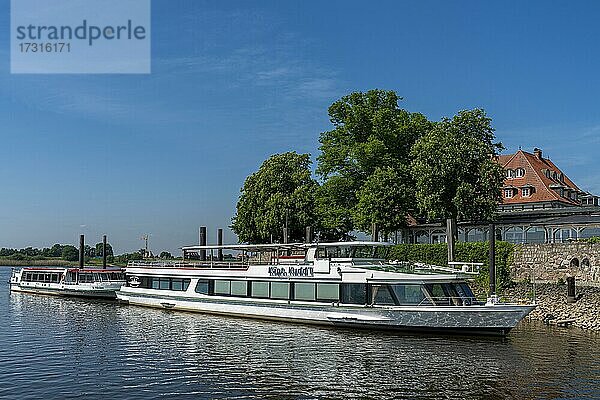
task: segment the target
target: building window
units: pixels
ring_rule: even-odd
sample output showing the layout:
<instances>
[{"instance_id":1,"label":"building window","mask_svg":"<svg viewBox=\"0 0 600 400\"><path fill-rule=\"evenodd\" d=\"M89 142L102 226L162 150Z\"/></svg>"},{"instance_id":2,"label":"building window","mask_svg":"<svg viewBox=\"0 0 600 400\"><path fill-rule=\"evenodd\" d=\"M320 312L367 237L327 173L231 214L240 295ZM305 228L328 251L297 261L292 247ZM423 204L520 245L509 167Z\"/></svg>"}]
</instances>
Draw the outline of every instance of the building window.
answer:
<instances>
[{"instance_id":1,"label":"building window","mask_svg":"<svg viewBox=\"0 0 600 400\"><path fill-rule=\"evenodd\" d=\"M531 189L528 187L524 187L526 188L522 188L522 196L525 197L529 197L531 194Z\"/></svg>"},{"instance_id":2,"label":"building window","mask_svg":"<svg viewBox=\"0 0 600 400\"><path fill-rule=\"evenodd\" d=\"M515 170L515 174L516 178L520 178L524 176L525 174L525 170L522 168L518 168Z\"/></svg>"},{"instance_id":3,"label":"building window","mask_svg":"<svg viewBox=\"0 0 600 400\"><path fill-rule=\"evenodd\" d=\"M510 179L514 178L515 174L513 170L511 169L507 169L506 172L506 178L508 179Z\"/></svg>"},{"instance_id":4,"label":"building window","mask_svg":"<svg viewBox=\"0 0 600 400\"><path fill-rule=\"evenodd\" d=\"M504 197L507 198L512 198L513 196L513 189L509 188L505 189L504 190Z\"/></svg>"}]
</instances>

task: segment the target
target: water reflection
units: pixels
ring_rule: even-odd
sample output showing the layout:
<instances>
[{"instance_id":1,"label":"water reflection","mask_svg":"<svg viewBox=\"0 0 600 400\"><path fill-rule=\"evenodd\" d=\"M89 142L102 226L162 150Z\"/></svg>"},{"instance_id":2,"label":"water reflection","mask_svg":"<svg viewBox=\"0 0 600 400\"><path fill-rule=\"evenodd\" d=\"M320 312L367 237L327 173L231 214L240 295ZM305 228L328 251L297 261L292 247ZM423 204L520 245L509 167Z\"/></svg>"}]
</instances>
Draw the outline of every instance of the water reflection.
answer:
<instances>
[{"instance_id":1,"label":"water reflection","mask_svg":"<svg viewBox=\"0 0 600 400\"><path fill-rule=\"evenodd\" d=\"M600 349L600 336L574 329L563 330L525 323L505 340L473 337L412 336L296 325L122 306L115 303L15 293L9 295L7 286L8 272L0 269L0 323L3 328L0 338L0 398L70 398L86 396L109 397L116 399L145 399L176 395L192 398L443 398L600 398L598 355L590 349Z\"/></svg>"}]
</instances>

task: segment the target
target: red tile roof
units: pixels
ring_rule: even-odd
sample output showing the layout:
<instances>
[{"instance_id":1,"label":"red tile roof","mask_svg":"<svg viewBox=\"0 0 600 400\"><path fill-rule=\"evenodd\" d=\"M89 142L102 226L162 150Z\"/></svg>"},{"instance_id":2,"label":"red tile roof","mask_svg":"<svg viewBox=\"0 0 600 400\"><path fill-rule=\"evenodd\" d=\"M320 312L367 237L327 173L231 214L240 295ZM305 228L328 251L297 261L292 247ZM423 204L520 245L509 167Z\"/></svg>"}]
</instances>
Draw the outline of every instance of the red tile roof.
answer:
<instances>
[{"instance_id":1,"label":"red tile roof","mask_svg":"<svg viewBox=\"0 0 600 400\"><path fill-rule=\"evenodd\" d=\"M503 196L503 204L514 204L540 202L557 201L571 205L580 205L579 201L564 197L550 187L561 187L565 190L569 190L578 192L582 192L555 164L548 159L542 157L541 150L536 149L533 154L520 150L514 154L498 156L498 162L505 170L512 169L513 171L519 168L524 169L525 173L523 177L505 178L505 188L513 187L517 189L512 197L508 198ZM530 196L522 196L522 187L533 186L534 188ZM548 169L550 172L550 178L545 174ZM562 181L560 178L562 173Z\"/></svg>"}]
</instances>

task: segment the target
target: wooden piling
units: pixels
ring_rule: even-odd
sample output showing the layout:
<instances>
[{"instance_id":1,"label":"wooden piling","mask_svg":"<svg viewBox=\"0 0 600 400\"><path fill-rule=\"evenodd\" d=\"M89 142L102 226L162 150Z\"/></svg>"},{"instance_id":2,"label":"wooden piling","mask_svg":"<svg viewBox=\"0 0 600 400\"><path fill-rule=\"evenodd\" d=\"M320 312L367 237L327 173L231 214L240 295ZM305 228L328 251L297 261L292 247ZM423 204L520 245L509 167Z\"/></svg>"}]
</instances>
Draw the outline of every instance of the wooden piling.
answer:
<instances>
[{"instance_id":1,"label":"wooden piling","mask_svg":"<svg viewBox=\"0 0 600 400\"><path fill-rule=\"evenodd\" d=\"M217 231L217 244L220 246L224 245L223 244L223 229L221 228L220 227ZM218 249L218 261L223 261L223 251L222 249Z\"/></svg>"},{"instance_id":2,"label":"wooden piling","mask_svg":"<svg viewBox=\"0 0 600 400\"><path fill-rule=\"evenodd\" d=\"M85 246L84 236L82 233L80 236L79 256L79 267L81 270L84 266L84 244Z\"/></svg>"},{"instance_id":3,"label":"wooden piling","mask_svg":"<svg viewBox=\"0 0 600 400\"><path fill-rule=\"evenodd\" d=\"M102 250L102 264L104 269L106 269L107 265L107 236L105 235L103 235Z\"/></svg>"},{"instance_id":4,"label":"wooden piling","mask_svg":"<svg viewBox=\"0 0 600 400\"><path fill-rule=\"evenodd\" d=\"M496 295L496 279L495 256L495 224L489 224L489 278L490 292L490 296Z\"/></svg>"},{"instance_id":5,"label":"wooden piling","mask_svg":"<svg viewBox=\"0 0 600 400\"><path fill-rule=\"evenodd\" d=\"M202 246L206 246L207 244L207 237L206 233L207 231L205 226L201 226L199 229L199 245ZM199 251L199 257L201 261L206 261L206 251L207 250L203 249Z\"/></svg>"},{"instance_id":6,"label":"wooden piling","mask_svg":"<svg viewBox=\"0 0 600 400\"><path fill-rule=\"evenodd\" d=\"M566 278L567 284L567 303L575 303L576 299L575 286L575 277L570 276Z\"/></svg>"}]
</instances>

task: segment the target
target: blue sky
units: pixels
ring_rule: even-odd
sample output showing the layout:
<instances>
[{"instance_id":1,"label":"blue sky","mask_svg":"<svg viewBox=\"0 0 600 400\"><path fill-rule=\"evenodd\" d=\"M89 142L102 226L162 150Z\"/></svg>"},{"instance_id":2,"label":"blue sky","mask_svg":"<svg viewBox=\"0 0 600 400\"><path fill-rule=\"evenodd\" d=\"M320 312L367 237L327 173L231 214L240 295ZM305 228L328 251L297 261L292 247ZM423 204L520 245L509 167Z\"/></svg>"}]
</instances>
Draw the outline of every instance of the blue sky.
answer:
<instances>
[{"instance_id":1,"label":"blue sky","mask_svg":"<svg viewBox=\"0 0 600 400\"><path fill-rule=\"evenodd\" d=\"M0 119L0 183L0 247L49 246L56 242L77 244L79 233L86 233L89 242L97 242L105 232L118 253L142 247L141 234L150 233L150 246L156 253L196 242L198 225L208 225L209 240L214 240L216 228L229 226L243 179L271 154L291 150L317 155L319 133L330 128L327 106L348 92L378 88L394 90L405 99L400 106L426 115L434 121L462 110L482 106L492 118L497 135L509 151L539 147L583 189L600 194L600 176L595 173L600 145L600 114L597 100L600 93L599 4L593 2L367 1L238 1L152 0L152 74L144 75L10 75L9 40L10 2L3 0L0 23ZM236 240L229 231L226 240Z\"/></svg>"}]
</instances>

